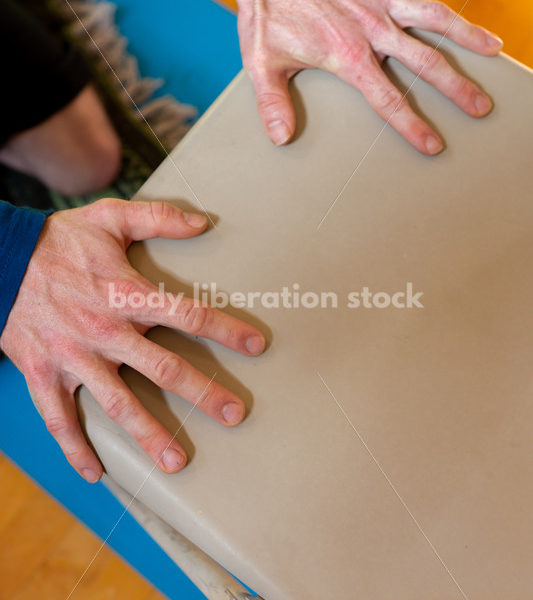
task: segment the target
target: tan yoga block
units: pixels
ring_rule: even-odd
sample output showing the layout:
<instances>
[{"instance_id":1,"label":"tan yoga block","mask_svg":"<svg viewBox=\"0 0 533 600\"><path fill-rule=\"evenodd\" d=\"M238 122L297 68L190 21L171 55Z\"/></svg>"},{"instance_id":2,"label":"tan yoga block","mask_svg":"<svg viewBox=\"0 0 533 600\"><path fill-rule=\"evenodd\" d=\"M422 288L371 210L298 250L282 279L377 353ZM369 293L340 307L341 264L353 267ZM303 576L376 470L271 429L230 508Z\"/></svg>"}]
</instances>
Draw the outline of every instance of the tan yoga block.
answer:
<instances>
[{"instance_id":1,"label":"tan yoga block","mask_svg":"<svg viewBox=\"0 0 533 600\"><path fill-rule=\"evenodd\" d=\"M183 241L155 240L136 245L129 255L134 266L155 283L164 282L167 291L191 293L194 282L214 283L225 292L277 292L298 282L302 291L336 292L338 308L255 308L226 310L259 326L268 336L269 348L261 358L246 358L214 343L160 328L149 335L243 397L249 410L246 420L236 429L223 428L179 397L163 391L127 368L122 374L143 403L174 433L187 451L191 462L180 474L167 475L157 470L132 439L105 416L84 388L79 403L90 439L112 478L267 600L456 600L522 600L533 591L533 193L533 73L507 57L483 58L446 41L442 51L495 99L495 111L485 119L471 119L437 91L392 60L387 68L403 90L413 85L408 97L417 110L435 125L448 144L444 154L434 158L423 157L377 117L358 92L329 74L310 70L296 76L292 92L297 106L299 129L294 143L276 149L262 131L249 78L241 74L143 187L135 200L169 200L196 210L206 209L217 225L199 238ZM424 308L347 308L347 294L364 289L391 294L405 290L410 281Z\"/></svg>"}]
</instances>

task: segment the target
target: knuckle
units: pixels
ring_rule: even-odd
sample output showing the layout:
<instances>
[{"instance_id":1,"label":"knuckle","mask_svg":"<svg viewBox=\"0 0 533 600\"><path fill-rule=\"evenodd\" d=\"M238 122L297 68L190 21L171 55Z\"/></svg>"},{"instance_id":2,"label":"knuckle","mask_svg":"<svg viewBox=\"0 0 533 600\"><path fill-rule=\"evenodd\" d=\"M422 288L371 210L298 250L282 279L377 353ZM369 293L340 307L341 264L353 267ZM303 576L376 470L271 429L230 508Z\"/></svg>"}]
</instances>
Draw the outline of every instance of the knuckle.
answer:
<instances>
[{"instance_id":1,"label":"knuckle","mask_svg":"<svg viewBox=\"0 0 533 600\"><path fill-rule=\"evenodd\" d=\"M283 96L279 93L271 92L263 92L258 95L257 100L258 107L261 112L270 112L274 109L277 109L282 101L284 100Z\"/></svg>"},{"instance_id":2,"label":"knuckle","mask_svg":"<svg viewBox=\"0 0 533 600\"><path fill-rule=\"evenodd\" d=\"M114 421L118 422L118 423L126 421L131 415L133 411L133 404L128 394L121 390L113 390L104 403L104 409L107 415Z\"/></svg>"},{"instance_id":3,"label":"knuckle","mask_svg":"<svg viewBox=\"0 0 533 600\"><path fill-rule=\"evenodd\" d=\"M194 302L187 305L185 305L181 315L181 319L183 324L183 330L193 335L201 335L206 328L211 318L212 311L209 307L200 305Z\"/></svg>"},{"instance_id":4,"label":"knuckle","mask_svg":"<svg viewBox=\"0 0 533 600\"><path fill-rule=\"evenodd\" d=\"M149 205L152 221L157 224L168 219L173 216L178 209L170 204L166 202L160 201L150 202Z\"/></svg>"},{"instance_id":5,"label":"knuckle","mask_svg":"<svg viewBox=\"0 0 533 600\"><path fill-rule=\"evenodd\" d=\"M164 354L153 366L153 371L157 382L162 388L166 389L173 388L177 382L181 379L183 371L183 362L177 355L171 354Z\"/></svg>"},{"instance_id":6,"label":"knuckle","mask_svg":"<svg viewBox=\"0 0 533 600\"><path fill-rule=\"evenodd\" d=\"M92 203L87 208L95 217L99 219L106 220L113 217L116 213L118 208L122 205L124 201L116 198L104 198Z\"/></svg>"},{"instance_id":7,"label":"knuckle","mask_svg":"<svg viewBox=\"0 0 533 600\"><path fill-rule=\"evenodd\" d=\"M424 11L426 15L429 19L435 23L441 23L444 21L448 20L452 12L452 11L445 3L438 1L427 2L424 6Z\"/></svg>"},{"instance_id":8,"label":"knuckle","mask_svg":"<svg viewBox=\"0 0 533 600\"><path fill-rule=\"evenodd\" d=\"M471 97L473 93L477 92L477 91L471 82L462 76L458 76L454 81L452 85L453 91L453 95L459 97L463 97L467 98Z\"/></svg>"},{"instance_id":9,"label":"knuckle","mask_svg":"<svg viewBox=\"0 0 533 600\"><path fill-rule=\"evenodd\" d=\"M425 47L420 50L416 56L417 65L421 68L432 70L436 70L442 67L444 63L444 58L442 54L438 51L429 47Z\"/></svg>"},{"instance_id":10,"label":"knuckle","mask_svg":"<svg viewBox=\"0 0 533 600\"><path fill-rule=\"evenodd\" d=\"M84 457L85 453L81 448L72 448L74 449L64 450L64 454L69 463L74 464L78 463L80 458L81 459Z\"/></svg>"},{"instance_id":11,"label":"knuckle","mask_svg":"<svg viewBox=\"0 0 533 600\"><path fill-rule=\"evenodd\" d=\"M134 293L139 291L139 282L135 279L126 277L126 278L121 279L110 282L117 294L121 294L127 297Z\"/></svg>"},{"instance_id":12,"label":"knuckle","mask_svg":"<svg viewBox=\"0 0 533 600\"><path fill-rule=\"evenodd\" d=\"M336 54L341 63L346 65L363 64L370 62L372 54L371 48L369 44L343 38L338 40L336 46Z\"/></svg>"},{"instance_id":13,"label":"knuckle","mask_svg":"<svg viewBox=\"0 0 533 600\"><path fill-rule=\"evenodd\" d=\"M116 320L107 318L95 313L90 313L84 319L88 331L92 337L100 342L106 342L117 339L121 331L121 328L119 324Z\"/></svg>"},{"instance_id":14,"label":"knuckle","mask_svg":"<svg viewBox=\"0 0 533 600\"><path fill-rule=\"evenodd\" d=\"M55 438L64 436L66 433L70 432L71 428L67 420L62 417L58 416L53 416L47 418L45 422L48 432Z\"/></svg>"},{"instance_id":15,"label":"knuckle","mask_svg":"<svg viewBox=\"0 0 533 600\"><path fill-rule=\"evenodd\" d=\"M148 455L160 457L166 448L169 442L170 434L165 436L161 434L159 426L154 423L150 423L143 426L144 427L134 434L134 437L139 445L143 448Z\"/></svg>"},{"instance_id":16,"label":"knuckle","mask_svg":"<svg viewBox=\"0 0 533 600\"><path fill-rule=\"evenodd\" d=\"M116 317L116 312L125 309L142 309L146 307L148 294L153 291L153 286L148 282L136 274L129 276L125 276L119 279L114 279L107 282L107 288L105 291L108 303L108 307L112 312L112 318L103 316L99 319L102 325L107 321L107 326L114 327L117 333L123 325ZM95 315L93 319L98 319Z\"/></svg>"},{"instance_id":17,"label":"knuckle","mask_svg":"<svg viewBox=\"0 0 533 600\"><path fill-rule=\"evenodd\" d=\"M354 8L355 12L355 16L358 22L367 34L372 36L379 35L388 30L388 24L384 16L374 9L358 4Z\"/></svg>"},{"instance_id":18,"label":"knuckle","mask_svg":"<svg viewBox=\"0 0 533 600\"><path fill-rule=\"evenodd\" d=\"M375 97L375 106L381 113L390 113L399 111L405 104L405 98L397 89L388 89Z\"/></svg>"}]
</instances>

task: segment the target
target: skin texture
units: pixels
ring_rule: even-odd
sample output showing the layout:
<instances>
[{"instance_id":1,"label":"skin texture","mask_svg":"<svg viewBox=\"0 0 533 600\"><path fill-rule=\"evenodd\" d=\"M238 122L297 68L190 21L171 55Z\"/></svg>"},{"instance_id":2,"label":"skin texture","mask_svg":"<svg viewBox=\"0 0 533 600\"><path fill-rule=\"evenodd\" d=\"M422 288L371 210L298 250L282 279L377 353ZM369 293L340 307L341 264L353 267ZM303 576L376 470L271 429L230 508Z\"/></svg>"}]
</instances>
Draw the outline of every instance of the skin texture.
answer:
<instances>
[{"instance_id":1,"label":"skin texture","mask_svg":"<svg viewBox=\"0 0 533 600\"><path fill-rule=\"evenodd\" d=\"M443 144L437 133L414 112L402 94L390 81L380 66L387 55L396 58L414 73L430 83L472 117L483 117L493 108L490 98L474 84L455 71L441 54L404 32L404 28L415 27L442 34L464 47L487 56L499 54L503 43L497 36L467 22L442 3L415 0L239 0L238 26L244 65L255 86L259 113L267 133L275 144L282 145L290 140L296 130L295 114L288 87L289 79L302 69L319 68L333 73L359 90L377 113L423 154L434 155L443 150Z\"/></svg>"},{"instance_id":2,"label":"skin texture","mask_svg":"<svg viewBox=\"0 0 533 600\"><path fill-rule=\"evenodd\" d=\"M162 325L214 340L246 356L255 356L263 352L266 340L257 329L237 319L185 297L181 298L173 315L168 304L161 308L115 308L109 300L109 284L128 297L135 291L147 296L158 289L134 270L128 262L125 253L131 242L157 237L181 239L197 236L205 231L208 222L204 215L188 214L168 203L131 203L107 198L86 207L58 212L48 217L0 340L0 346L24 374L49 430L60 445L70 463L87 481L96 482L102 475L102 466L84 438L76 412L74 392L81 384L85 384L110 417L127 431L161 469L168 473L179 471L186 463L185 452L167 430L145 409L119 376L118 369L122 362L131 366L162 388L178 394L223 425L234 426L244 420L245 408L241 399L179 357L142 336L150 327Z\"/></svg>"}]
</instances>

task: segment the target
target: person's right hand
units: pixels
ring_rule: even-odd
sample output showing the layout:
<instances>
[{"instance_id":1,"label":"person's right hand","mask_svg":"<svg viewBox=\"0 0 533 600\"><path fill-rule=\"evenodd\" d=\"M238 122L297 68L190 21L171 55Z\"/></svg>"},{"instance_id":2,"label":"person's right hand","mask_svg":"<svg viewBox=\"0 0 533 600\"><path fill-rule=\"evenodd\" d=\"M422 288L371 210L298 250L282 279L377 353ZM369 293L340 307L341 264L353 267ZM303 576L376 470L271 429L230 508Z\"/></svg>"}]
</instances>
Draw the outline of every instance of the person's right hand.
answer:
<instances>
[{"instance_id":1,"label":"person's right hand","mask_svg":"<svg viewBox=\"0 0 533 600\"><path fill-rule=\"evenodd\" d=\"M159 290L130 266L125 251L133 241L159 237L177 239L197 236L207 228L207 218L202 215L185 213L171 204L159 202L145 203L106 199L82 208L57 212L47 218L0 340L0 347L23 373L49 430L61 447L71 465L90 483L101 478L102 466L83 435L76 410L73 392L84 383L109 416L129 433L161 469L168 473L179 471L186 463L186 454L175 439L142 405L118 374L119 365L125 363L149 378L158 386L183 397L223 425L234 426L244 420L245 407L241 399L179 357L145 338L144 333L153 326L162 325L214 340L244 355L255 356L264 352L265 339L257 328L186 297L180 298L175 314L170 314L168 302L163 308L114 308L109 299L110 284L128 299L134 293L146 296Z\"/></svg>"}]
</instances>

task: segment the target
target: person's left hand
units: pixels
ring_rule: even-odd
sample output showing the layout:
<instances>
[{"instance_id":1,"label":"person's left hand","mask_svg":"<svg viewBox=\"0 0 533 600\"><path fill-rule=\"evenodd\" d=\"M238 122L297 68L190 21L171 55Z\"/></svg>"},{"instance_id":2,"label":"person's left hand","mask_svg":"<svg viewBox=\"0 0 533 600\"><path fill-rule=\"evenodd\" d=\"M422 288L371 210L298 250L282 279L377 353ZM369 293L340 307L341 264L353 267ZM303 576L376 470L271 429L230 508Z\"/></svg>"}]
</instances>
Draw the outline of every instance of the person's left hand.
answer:
<instances>
[{"instance_id":1,"label":"person's left hand","mask_svg":"<svg viewBox=\"0 0 533 600\"><path fill-rule=\"evenodd\" d=\"M288 87L289 79L300 70L307 68L320 68L335 74L361 91L376 112L422 153L432 155L440 152L444 146L435 131L411 109L407 101L382 70L381 64L386 56L394 57L453 101L469 115L480 118L492 109L491 99L473 83L455 71L441 54L403 31L406 27L416 27L443 34L464 47L483 55L496 55L502 48L501 40L482 28L471 24L440 2L420 0L239 0L238 26L244 66L254 83L260 115L267 133L275 144L282 145L290 140L295 130L295 114Z\"/></svg>"},{"instance_id":2,"label":"person's left hand","mask_svg":"<svg viewBox=\"0 0 533 600\"><path fill-rule=\"evenodd\" d=\"M265 336L255 327L195 299L163 292L163 300L149 301L159 295L160 290L133 268L127 260L126 251L133 242L159 237L178 240L199 236L207 229L207 216L184 212L175 205L164 202L129 202L109 198L81 207L57 212L47 217L0 339L0 347L22 372L49 431L58 442L71 465L91 484L100 479L104 468L81 430L75 398L77 387L85 385L110 418L131 436L162 471L173 474L186 466L186 452L174 437L145 407L119 374L120 364L126 364L148 378L157 386L180 396L224 426L235 427L245 418L245 406L241 398L179 356L143 336L154 326L172 327L188 334L210 339L246 356L257 356L265 350Z\"/></svg>"}]
</instances>

